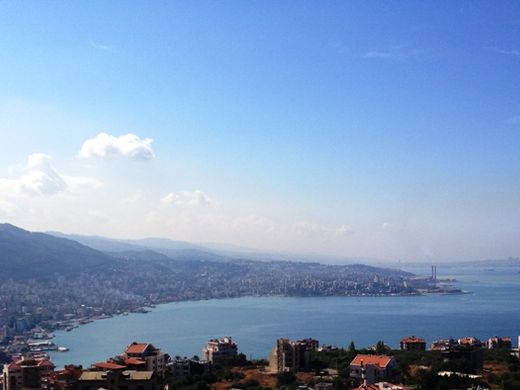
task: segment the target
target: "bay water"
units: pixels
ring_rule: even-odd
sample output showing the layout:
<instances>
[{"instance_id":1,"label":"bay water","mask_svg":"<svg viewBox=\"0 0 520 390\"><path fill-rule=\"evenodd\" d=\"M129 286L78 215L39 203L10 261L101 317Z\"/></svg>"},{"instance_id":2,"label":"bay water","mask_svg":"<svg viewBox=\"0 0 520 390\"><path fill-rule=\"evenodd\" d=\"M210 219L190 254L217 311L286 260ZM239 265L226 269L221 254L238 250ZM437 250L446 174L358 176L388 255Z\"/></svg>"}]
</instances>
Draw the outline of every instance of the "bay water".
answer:
<instances>
[{"instance_id":1,"label":"bay water","mask_svg":"<svg viewBox=\"0 0 520 390\"><path fill-rule=\"evenodd\" d=\"M58 368L66 364L81 364L85 367L121 353L129 343L134 341L151 343L172 355L186 356L201 355L201 351L208 339L228 335L236 339L240 351L253 358L267 358L277 338L317 338L321 343L345 346L353 340L357 347L369 347L381 339L393 347L398 347L400 338L413 335L425 338L428 343L440 338L474 336L485 339L495 335L512 337L514 346L520 331L520 267L446 267L438 266L438 278L457 278L454 286L470 292L470 294L411 296L367 297L250 297L216 300L179 302L160 305L145 314L135 313L95 321L68 332L62 331L55 332L55 344L69 348L68 353L52 352L51 358ZM405 269L418 274L428 274L429 268L425 266Z\"/></svg>"}]
</instances>

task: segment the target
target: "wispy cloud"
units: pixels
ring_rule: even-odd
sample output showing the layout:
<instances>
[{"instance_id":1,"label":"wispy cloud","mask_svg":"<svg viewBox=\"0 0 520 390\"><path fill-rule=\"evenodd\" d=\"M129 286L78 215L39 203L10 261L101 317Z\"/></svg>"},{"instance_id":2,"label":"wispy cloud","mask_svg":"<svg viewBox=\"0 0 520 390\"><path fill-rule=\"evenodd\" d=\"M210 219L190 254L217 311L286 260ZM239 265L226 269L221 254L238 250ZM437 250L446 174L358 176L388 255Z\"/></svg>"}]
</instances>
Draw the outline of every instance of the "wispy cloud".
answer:
<instances>
[{"instance_id":1,"label":"wispy cloud","mask_svg":"<svg viewBox=\"0 0 520 390\"><path fill-rule=\"evenodd\" d=\"M111 46L94 41L91 40L87 42L89 46L95 49L104 51L109 52L115 52L115 48L112 46Z\"/></svg>"},{"instance_id":2,"label":"wispy cloud","mask_svg":"<svg viewBox=\"0 0 520 390\"><path fill-rule=\"evenodd\" d=\"M194 191L190 191L172 192L168 194L161 199L161 203L164 205L182 206L199 207L214 207L218 205L218 202L211 198L202 191L200 190L196 190Z\"/></svg>"},{"instance_id":3,"label":"wispy cloud","mask_svg":"<svg viewBox=\"0 0 520 390\"><path fill-rule=\"evenodd\" d=\"M500 54L517 57L520 57L520 50L516 49L507 49L497 48L493 48L491 49Z\"/></svg>"},{"instance_id":4,"label":"wispy cloud","mask_svg":"<svg viewBox=\"0 0 520 390\"><path fill-rule=\"evenodd\" d=\"M402 61L410 59L418 56L425 53L425 50L412 49L404 45L394 45L379 49L366 51L360 56L365 59L380 60L387 60Z\"/></svg>"},{"instance_id":5,"label":"wispy cloud","mask_svg":"<svg viewBox=\"0 0 520 390\"><path fill-rule=\"evenodd\" d=\"M92 188L97 188L101 186L101 182L96 179L87 177L77 177L69 176L58 173L50 163L50 156L43 153L33 153L28 157L27 164L22 175L14 179L0 178L0 191L3 195L15 198L22 196L51 196L65 192L70 193L78 193L85 189Z\"/></svg>"},{"instance_id":6,"label":"wispy cloud","mask_svg":"<svg viewBox=\"0 0 520 390\"><path fill-rule=\"evenodd\" d=\"M386 51L370 51L363 54L363 58L367 58L369 59L373 58L375 59L379 58L384 59L388 59L397 58L397 54Z\"/></svg>"}]
</instances>

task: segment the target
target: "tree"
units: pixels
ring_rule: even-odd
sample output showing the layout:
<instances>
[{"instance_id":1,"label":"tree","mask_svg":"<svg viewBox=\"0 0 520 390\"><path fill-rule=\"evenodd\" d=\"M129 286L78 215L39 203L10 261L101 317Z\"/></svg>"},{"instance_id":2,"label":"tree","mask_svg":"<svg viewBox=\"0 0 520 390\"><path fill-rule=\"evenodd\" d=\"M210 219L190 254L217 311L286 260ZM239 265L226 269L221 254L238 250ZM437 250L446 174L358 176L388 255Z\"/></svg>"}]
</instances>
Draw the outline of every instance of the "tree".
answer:
<instances>
[{"instance_id":1,"label":"tree","mask_svg":"<svg viewBox=\"0 0 520 390\"><path fill-rule=\"evenodd\" d=\"M277 375L278 388L283 386L292 384L296 381L296 377L293 373L289 372L282 372Z\"/></svg>"},{"instance_id":2,"label":"tree","mask_svg":"<svg viewBox=\"0 0 520 390\"><path fill-rule=\"evenodd\" d=\"M355 345L353 341L351 341L348 347L348 350L349 354L355 354L357 353Z\"/></svg>"},{"instance_id":3,"label":"tree","mask_svg":"<svg viewBox=\"0 0 520 390\"><path fill-rule=\"evenodd\" d=\"M381 340L377 342L375 350L376 354L379 355L384 354L386 350L386 348L385 344L383 340Z\"/></svg>"}]
</instances>

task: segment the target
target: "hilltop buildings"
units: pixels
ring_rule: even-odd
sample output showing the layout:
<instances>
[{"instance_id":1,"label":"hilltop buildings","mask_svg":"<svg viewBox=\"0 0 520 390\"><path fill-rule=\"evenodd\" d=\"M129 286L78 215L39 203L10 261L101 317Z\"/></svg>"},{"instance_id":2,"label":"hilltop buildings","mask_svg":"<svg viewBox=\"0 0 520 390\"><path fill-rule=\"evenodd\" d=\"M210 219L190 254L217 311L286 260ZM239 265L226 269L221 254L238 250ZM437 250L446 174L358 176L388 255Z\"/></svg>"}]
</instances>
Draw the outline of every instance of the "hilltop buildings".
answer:
<instances>
[{"instance_id":1,"label":"hilltop buildings","mask_svg":"<svg viewBox=\"0 0 520 390\"><path fill-rule=\"evenodd\" d=\"M23 358L9 364L5 364L3 370L3 385L4 390L23 390L42 389L48 378L55 368L52 362L46 359Z\"/></svg>"},{"instance_id":2,"label":"hilltop buildings","mask_svg":"<svg viewBox=\"0 0 520 390\"><path fill-rule=\"evenodd\" d=\"M426 349L426 341L422 338L418 338L414 336L413 336L401 339L400 344L400 346L401 350L408 351L425 351Z\"/></svg>"},{"instance_id":3,"label":"hilltop buildings","mask_svg":"<svg viewBox=\"0 0 520 390\"><path fill-rule=\"evenodd\" d=\"M512 349L512 342L510 337L501 337L495 336L488 339L487 344L488 349Z\"/></svg>"},{"instance_id":4,"label":"hilltop buildings","mask_svg":"<svg viewBox=\"0 0 520 390\"><path fill-rule=\"evenodd\" d=\"M398 366L395 357L384 355L370 355L358 354L351 363L349 368L350 370L350 376L357 384L362 384L365 380L367 384L373 384L379 382L398 382L399 376Z\"/></svg>"},{"instance_id":5,"label":"hilltop buildings","mask_svg":"<svg viewBox=\"0 0 520 390\"><path fill-rule=\"evenodd\" d=\"M66 365L63 370L59 371L55 371L50 374L48 378L48 388L55 390L75 390L77 386L76 386L79 379L83 373L83 369L81 365L78 366L74 365Z\"/></svg>"},{"instance_id":6,"label":"hilltop buildings","mask_svg":"<svg viewBox=\"0 0 520 390\"><path fill-rule=\"evenodd\" d=\"M212 363L220 359L233 357L237 355L238 351L237 344L233 341L231 337L226 336L220 339L211 339L203 349L202 352L203 359Z\"/></svg>"},{"instance_id":7,"label":"hilltop buildings","mask_svg":"<svg viewBox=\"0 0 520 390\"><path fill-rule=\"evenodd\" d=\"M318 340L312 339L291 340L282 338L278 339L270 357L268 371L263 364L253 365L241 354L238 359L224 359L237 356L237 346L231 337L210 340L204 349L206 360L176 356L172 358L166 353L148 343L130 343L121 355L94 364L88 369L72 365L66 366L64 370L54 372L54 365L49 360L41 358L21 358L4 365L0 386L1 390L96 390L101 388L108 390L162 390L169 386L175 388L183 383L198 381L202 384L225 384L235 379L238 385L253 379L271 385L276 373L293 373L297 375L282 375L278 377L294 378L308 384L297 389L309 389L310 377L315 384L314 389L330 390L337 379L359 390L410 390L400 383L399 369L393 349L387 355L359 354L342 368L348 368L347 379L336 363L334 370L330 365L330 357L335 355L345 359L351 358L351 350L326 348L320 351ZM482 366L484 348L510 348L510 338L494 336L484 343L474 337L464 337L457 340L449 339L436 341L432 344L433 356L437 360L441 353L445 364L453 360L453 367L457 367L462 363L470 370L479 370ZM407 351L417 351L425 349L425 340L414 336L401 339L401 349ZM486 377L481 370L475 376L454 370L434 373L440 376L456 376L477 381ZM428 355L396 353L397 358L409 359L413 357L418 362ZM220 365L213 367L211 361L220 361ZM311 364L311 354L316 351ZM506 351L505 357L512 351ZM517 370L520 363L516 363Z\"/></svg>"},{"instance_id":8,"label":"hilltop buildings","mask_svg":"<svg viewBox=\"0 0 520 390\"><path fill-rule=\"evenodd\" d=\"M403 385L398 385L387 382L377 382L379 383L372 384L362 385L353 389L354 390L409 390L410 388Z\"/></svg>"},{"instance_id":9,"label":"hilltop buildings","mask_svg":"<svg viewBox=\"0 0 520 390\"><path fill-rule=\"evenodd\" d=\"M481 369L483 365L483 345L481 341L474 337L464 337L457 340L451 339L447 339L435 341L432 344L432 350L440 351L446 359L454 360L457 359L466 359L474 369Z\"/></svg>"},{"instance_id":10,"label":"hilltop buildings","mask_svg":"<svg viewBox=\"0 0 520 390\"><path fill-rule=\"evenodd\" d=\"M285 372L290 372L305 371L309 369L310 357L310 352L319 348L319 341L311 338L307 339L293 341L288 339L277 339L277 343L270 356L269 361L269 371L278 373Z\"/></svg>"},{"instance_id":11,"label":"hilltop buildings","mask_svg":"<svg viewBox=\"0 0 520 390\"><path fill-rule=\"evenodd\" d=\"M146 367L146 370L154 372L162 376L164 376L166 372L169 355L163 352L158 348L155 347L151 344L134 342L128 346L123 355L125 365L130 366L138 367L142 365Z\"/></svg>"},{"instance_id":12,"label":"hilltop buildings","mask_svg":"<svg viewBox=\"0 0 520 390\"><path fill-rule=\"evenodd\" d=\"M137 371L87 371L83 372L78 381L78 388L82 390L96 390L101 388L108 390L158 390L163 387L160 387L157 375L152 371Z\"/></svg>"},{"instance_id":13,"label":"hilltop buildings","mask_svg":"<svg viewBox=\"0 0 520 390\"><path fill-rule=\"evenodd\" d=\"M202 375L206 373L210 372L211 367L211 363L207 361L203 361L192 358L182 357L177 356L168 363L168 368L171 375L178 378L183 377L195 375Z\"/></svg>"}]
</instances>

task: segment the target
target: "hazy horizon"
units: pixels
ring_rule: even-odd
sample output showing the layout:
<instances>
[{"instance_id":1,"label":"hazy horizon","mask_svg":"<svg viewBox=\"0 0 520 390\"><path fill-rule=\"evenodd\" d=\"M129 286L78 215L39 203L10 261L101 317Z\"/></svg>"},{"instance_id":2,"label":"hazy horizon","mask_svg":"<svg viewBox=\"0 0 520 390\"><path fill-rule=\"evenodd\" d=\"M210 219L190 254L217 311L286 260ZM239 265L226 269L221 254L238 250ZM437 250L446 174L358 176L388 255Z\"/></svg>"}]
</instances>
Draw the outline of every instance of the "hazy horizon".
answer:
<instances>
[{"instance_id":1,"label":"hazy horizon","mask_svg":"<svg viewBox=\"0 0 520 390\"><path fill-rule=\"evenodd\" d=\"M95 2L83 3L4 2L0 6L0 136L0 220L28 229L129 239L159 237L190 242L234 245L257 250L357 258L431 262L514 257L520 256L520 4L474 2L440 3L335 3L195 2L191 3Z\"/></svg>"}]
</instances>

